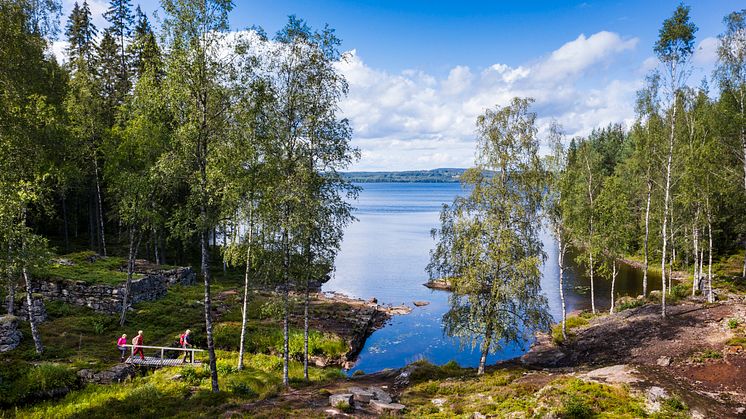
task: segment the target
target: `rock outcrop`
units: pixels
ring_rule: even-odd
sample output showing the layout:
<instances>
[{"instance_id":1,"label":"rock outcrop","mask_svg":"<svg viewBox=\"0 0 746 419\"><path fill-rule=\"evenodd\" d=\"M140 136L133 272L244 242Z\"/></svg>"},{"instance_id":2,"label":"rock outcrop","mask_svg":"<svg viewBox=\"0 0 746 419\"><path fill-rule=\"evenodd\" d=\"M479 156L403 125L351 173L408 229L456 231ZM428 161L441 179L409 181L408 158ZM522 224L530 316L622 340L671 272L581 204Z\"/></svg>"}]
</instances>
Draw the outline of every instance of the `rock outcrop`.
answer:
<instances>
[{"instance_id":1,"label":"rock outcrop","mask_svg":"<svg viewBox=\"0 0 746 419\"><path fill-rule=\"evenodd\" d=\"M42 295L40 294L32 294L32 308L31 312L37 324L47 321L47 314ZM16 313L20 319L27 320L28 318L28 306L25 293L22 295L16 295L15 302L15 307ZM9 297L6 297L6 307L9 303Z\"/></svg>"},{"instance_id":2,"label":"rock outcrop","mask_svg":"<svg viewBox=\"0 0 746 419\"><path fill-rule=\"evenodd\" d=\"M77 374L83 384L93 383L100 384L105 384L120 383L136 375L136 366L125 364L118 364L111 368L98 372L88 369L83 369L78 371Z\"/></svg>"},{"instance_id":3,"label":"rock outcrop","mask_svg":"<svg viewBox=\"0 0 746 419\"><path fill-rule=\"evenodd\" d=\"M88 307L100 312L111 314L121 312L125 283L115 285L101 284L92 284L81 281L72 281L60 279L36 279L34 285L33 293L40 294L45 300L62 301L69 304ZM166 294L168 287L177 284L190 285L195 282L196 276L191 267L180 267L174 269L149 272L143 277L132 281L129 302L133 304L144 301L152 301L161 298Z\"/></svg>"},{"instance_id":4,"label":"rock outcrop","mask_svg":"<svg viewBox=\"0 0 746 419\"><path fill-rule=\"evenodd\" d=\"M9 351L15 349L20 344L22 337L21 332L17 330L19 317L8 315L0 317L0 353Z\"/></svg>"}]
</instances>

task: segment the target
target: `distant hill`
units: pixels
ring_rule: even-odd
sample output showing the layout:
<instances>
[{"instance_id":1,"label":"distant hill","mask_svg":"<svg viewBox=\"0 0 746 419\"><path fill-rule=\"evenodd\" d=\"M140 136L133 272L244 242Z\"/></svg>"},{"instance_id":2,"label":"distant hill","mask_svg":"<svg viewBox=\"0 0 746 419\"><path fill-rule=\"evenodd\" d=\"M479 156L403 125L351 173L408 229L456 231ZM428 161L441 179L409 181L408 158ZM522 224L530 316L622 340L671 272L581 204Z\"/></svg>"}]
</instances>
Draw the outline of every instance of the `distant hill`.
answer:
<instances>
[{"instance_id":1,"label":"distant hill","mask_svg":"<svg viewBox=\"0 0 746 419\"><path fill-rule=\"evenodd\" d=\"M342 173L343 177L351 182L360 183L377 183L388 182L411 183L454 183L459 181L459 177L464 173L466 169L458 168L437 168L439 169L427 170L387 172L350 172Z\"/></svg>"}]
</instances>

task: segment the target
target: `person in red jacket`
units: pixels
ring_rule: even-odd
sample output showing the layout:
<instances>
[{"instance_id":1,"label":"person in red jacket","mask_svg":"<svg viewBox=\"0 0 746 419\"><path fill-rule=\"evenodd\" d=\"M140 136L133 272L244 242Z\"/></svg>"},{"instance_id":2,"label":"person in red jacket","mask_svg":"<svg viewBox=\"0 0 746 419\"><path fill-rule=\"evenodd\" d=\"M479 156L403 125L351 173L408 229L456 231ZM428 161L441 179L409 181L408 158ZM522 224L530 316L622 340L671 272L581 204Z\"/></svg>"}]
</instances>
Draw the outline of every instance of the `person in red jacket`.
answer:
<instances>
[{"instance_id":1,"label":"person in red jacket","mask_svg":"<svg viewBox=\"0 0 746 419\"><path fill-rule=\"evenodd\" d=\"M121 354L120 358L120 362L124 362L127 349L126 345L127 343L127 336L128 335L124 334L118 339L117 344L117 346Z\"/></svg>"},{"instance_id":2,"label":"person in red jacket","mask_svg":"<svg viewBox=\"0 0 746 419\"><path fill-rule=\"evenodd\" d=\"M134 347L133 358L135 354L139 354L143 362L145 359L143 349L140 345L143 345L144 340L143 336L143 332L141 329L139 332L138 330L138 335L133 338L132 343Z\"/></svg>"}]
</instances>

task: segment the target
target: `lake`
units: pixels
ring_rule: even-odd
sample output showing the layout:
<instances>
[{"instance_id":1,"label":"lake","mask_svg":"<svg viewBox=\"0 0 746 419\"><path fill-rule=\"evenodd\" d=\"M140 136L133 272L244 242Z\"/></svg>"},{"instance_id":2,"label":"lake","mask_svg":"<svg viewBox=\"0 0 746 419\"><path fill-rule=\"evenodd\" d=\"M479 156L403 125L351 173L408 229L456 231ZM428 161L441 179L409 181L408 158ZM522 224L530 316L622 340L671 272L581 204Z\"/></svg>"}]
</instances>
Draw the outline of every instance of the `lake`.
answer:
<instances>
[{"instance_id":1,"label":"lake","mask_svg":"<svg viewBox=\"0 0 746 419\"><path fill-rule=\"evenodd\" d=\"M458 195L464 193L459 183L367 183L359 184L363 189L355 203L357 220L346 229L342 247L335 264L335 274L323 287L323 291L336 291L354 297L366 299L374 297L382 304L413 306L412 301L422 300L430 302L428 306L414 308L410 314L394 317L387 326L374 332L367 341L352 372L359 370L369 373L388 368L400 368L413 361L424 358L436 364L441 364L454 360L463 366L478 366L479 351L460 347L458 342L443 335L441 319L448 308L448 292L427 289L423 285L428 279L425 269L429 261L429 252L435 245L429 231L439 225L439 213L444 203L450 203ZM547 233L542 238L547 259L542 269L542 289L549 301L550 312L555 319L562 318L558 289L557 244ZM572 264L566 271L564 288L568 313L575 309L590 309L589 280L582 271ZM639 295L642 291L640 271L624 266L617 279L616 295ZM610 282L604 279L596 279L596 309L609 310ZM529 342L521 346L511 345L488 357L488 363L519 356L528 349ZM660 288L659 280L653 280L650 289Z\"/></svg>"}]
</instances>

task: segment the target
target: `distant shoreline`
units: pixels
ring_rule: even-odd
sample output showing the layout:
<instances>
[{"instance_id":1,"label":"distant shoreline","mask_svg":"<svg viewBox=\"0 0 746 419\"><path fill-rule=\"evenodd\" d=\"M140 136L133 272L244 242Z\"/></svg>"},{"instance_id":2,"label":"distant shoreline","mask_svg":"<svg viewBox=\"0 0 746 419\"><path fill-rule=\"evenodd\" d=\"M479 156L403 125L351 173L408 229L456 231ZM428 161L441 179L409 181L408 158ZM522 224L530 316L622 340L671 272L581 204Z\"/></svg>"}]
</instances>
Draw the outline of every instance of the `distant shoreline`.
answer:
<instances>
[{"instance_id":1,"label":"distant shoreline","mask_svg":"<svg viewBox=\"0 0 746 419\"><path fill-rule=\"evenodd\" d=\"M342 177L347 180L354 183L458 183L461 176L466 170L462 168L441 168L430 170L400 171L373 171L345 172L341 173Z\"/></svg>"}]
</instances>

